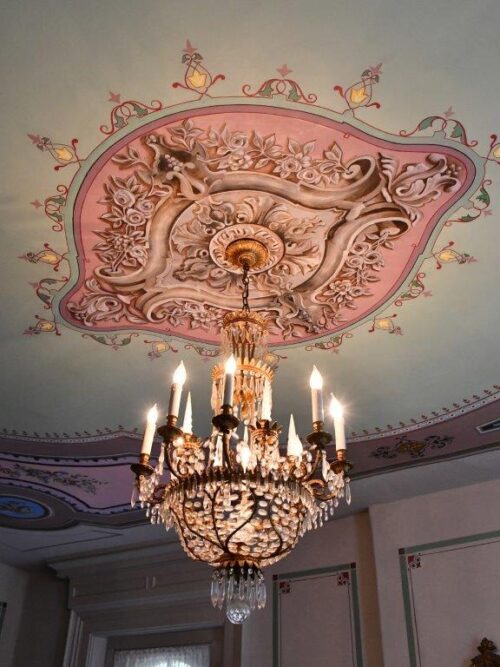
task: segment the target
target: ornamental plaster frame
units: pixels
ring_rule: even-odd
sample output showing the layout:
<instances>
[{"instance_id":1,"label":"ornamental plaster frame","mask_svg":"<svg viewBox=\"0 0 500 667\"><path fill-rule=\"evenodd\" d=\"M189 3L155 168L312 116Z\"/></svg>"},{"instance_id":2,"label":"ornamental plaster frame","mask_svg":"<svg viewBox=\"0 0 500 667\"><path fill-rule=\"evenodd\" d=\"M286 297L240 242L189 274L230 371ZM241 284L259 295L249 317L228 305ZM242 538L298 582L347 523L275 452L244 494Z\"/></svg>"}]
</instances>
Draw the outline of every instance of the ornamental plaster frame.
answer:
<instances>
[{"instance_id":1,"label":"ornamental plaster frame","mask_svg":"<svg viewBox=\"0 0 500 667\"><path fill-rule=\"evenodd\" d=\"M77 261L77 246L71 231L75 202L89 170L109 149L127 143L132 137L139 136L148 128L167 118L186 116L198 111L202 114L232 110L243 111L247 109L270 113L274 112L287 113L294 116L303 115L316 122L331 121L344 127L347 134L351 131L360 131L374 139L409 148L425 146L430 152L444 148L458 152L471 167L469 180L464 191L452 206L441 212L431 232L412 265L406 272L406 279L393 286L376 308L367 313L353 324L349 324L335 332L341 336L346 332L373 320L380 313L385 310L396 293L407 288L413 280L413 275L422 265L451 212L468 203L471 197L479 188L484 180L485 160L469 147L444 137L442 132L436 132L434 137L424 139L411 136L398 136L383 132L355 118L351 112L337 113L324 107L296 102L292 104L284 100L273 99L271 104L266 100L251 98L204 98L203 104L196 102L178 104L155 111L142 118L132 118L127 126L105 139L81 164L70 185L64 211L64 222L69 250L66 256L70 269L70 275L80 279ZM74 279L69 279L62 289L55 295L52 304L56 325L62 324L80 332L90 333L89 327L81 327L62 316L62 307L66 297L75 284ZM113 326L108 330L136 336L138 328ZM276 345L276 349L302 347L304 339ZM329 333L309 339L321 341L329 337ZM210 349L215 348L212 343L203 341L203 345ZM162 331L152 330L153 335L163 337ZM169 332L168 337L176 336L175 332ZM148 333L143 328L140 333Z\"/></svg>"}]
</instances>

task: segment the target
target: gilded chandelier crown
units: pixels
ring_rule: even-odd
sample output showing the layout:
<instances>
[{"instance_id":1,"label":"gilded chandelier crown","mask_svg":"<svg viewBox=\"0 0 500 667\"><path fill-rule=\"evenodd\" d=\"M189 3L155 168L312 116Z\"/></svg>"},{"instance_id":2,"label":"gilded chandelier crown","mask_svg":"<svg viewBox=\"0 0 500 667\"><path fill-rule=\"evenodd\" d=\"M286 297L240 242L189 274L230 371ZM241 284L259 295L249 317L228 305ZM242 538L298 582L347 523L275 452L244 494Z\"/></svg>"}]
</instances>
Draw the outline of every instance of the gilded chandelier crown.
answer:
<instances>
[{"instance_id":1,"label":"gilded chandelier crown","mask_svg":"<svg viewBox=\"0 0 500 667\"><path fill-rule=\"evenodd\" d=\"M149 463L158 413L150 411L139 462L131 466L136 478L132 501L146 507L152 523L163 523L167 530L174 526L187 556L214 566L211 595L213 605L220 609L225 605L228 618L234 623L242 623L256 607L261 609L267 601L262 569L286 556L306 531L319 526L332 515L342 496L350 503L349 464L346 460L342 407L332 394L331 410L334 417L337 458L328 461L326 448L334 438L323 429L324 418L321 376L315 367L311 379L313 430L304 444L298 436L291 416L286 453L279 443L281 426L271 420L273 367L268 361L265 316L249 309L249 274L265 261L265 247L247 238L228 245L226 255L243 275L243 308L226 314L223 320L222 352L226 360L212 369L212 433L204 440L193 435L191 400L189 393L182 429L177 426L181 395L186 374L182 361L174 375L166 424L157 430L163 439L156 467ZM241 423L244 432L236 433Z\"/></svg>"}]
</instances>

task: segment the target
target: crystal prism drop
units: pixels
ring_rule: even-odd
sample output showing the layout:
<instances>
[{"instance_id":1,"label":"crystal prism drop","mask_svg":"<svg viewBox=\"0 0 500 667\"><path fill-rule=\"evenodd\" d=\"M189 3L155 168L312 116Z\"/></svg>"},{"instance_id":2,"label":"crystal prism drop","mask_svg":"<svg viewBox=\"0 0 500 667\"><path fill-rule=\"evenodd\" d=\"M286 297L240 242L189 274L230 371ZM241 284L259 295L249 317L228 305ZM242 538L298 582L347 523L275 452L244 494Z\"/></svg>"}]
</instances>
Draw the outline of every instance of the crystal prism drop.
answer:
<instances>
[{"instance_id":1,"label":"crystal prism drop","mask_svg":"<svg viewBox=\"0 0 500 667\"><path fill-rule=\"evenodd\" d=\"M139 495L138 489L136 484L134 484L131 496L131 506L133 509L138 501Z\"/></svg>"},{"instance_id":2,"label":"crystal prism drop","mask_svg":"<svg viewBox=\"0 0 500 667\"><path fill-rule=\"evenodd\" d=\"M217 605L218 600L219 596L219 583L218 578L215 574L212 579L211 588L211 599L213 607L216 607Z\"/></svg>"}]
</instances>

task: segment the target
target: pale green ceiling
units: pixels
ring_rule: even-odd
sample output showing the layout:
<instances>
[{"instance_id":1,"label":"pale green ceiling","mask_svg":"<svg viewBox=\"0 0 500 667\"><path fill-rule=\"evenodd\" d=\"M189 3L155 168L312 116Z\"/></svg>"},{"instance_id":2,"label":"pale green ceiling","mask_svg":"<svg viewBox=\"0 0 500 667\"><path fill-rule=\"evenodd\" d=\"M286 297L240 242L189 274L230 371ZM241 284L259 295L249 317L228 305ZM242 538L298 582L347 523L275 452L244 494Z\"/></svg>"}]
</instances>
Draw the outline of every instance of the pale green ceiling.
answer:
<instances>
[{"instance_id":1,"label":"pale green ceiling","mask_svg":"<svg viewBox=\"0 0 500 667\"><path fill-rule=\"evenodd\" d=\"M75 2L39 0L2 2L2 108L1 251L2 293L0 345L1 363L1 428L33 431L90 431L107 426L140 426L145 408L153 401L166 402L169 376L181 355L195 381L195 426L202 432L208 416L210 365L188 350L151 361L141 340L115 352L64 328L61 335L22 336L23 332L43 310L29 283L48 275L47 268L17 259L26 251L37 250L47 241L62 252L65 239L51 232L49 221L29 203L54 193L58 183L69 183L73 166L56 174L49 159L31 144L26 133L46 135L65 142L76 136L83 156L103 139L98 129L112 111L107 91L120 92L123 98L172 103L193 98L186 91L172 90L171 83L182 78L181 52L187 37L201 52L209 69L226 75L213 94L237 95L244 83L260 84L286 62L305 91L318 93L320 103L342 110L342 101L333 91L334 84L351 85L368 65L384 64L376 95L383 108L360 110L358 118L383 130L413 129L424 116L442 113L451 106L483 154L487 152L492 132L500 132L500 94L498 83L500 4L495 0L366 0L362 1L184 2L109 0ZM290 351L280 368L275 386L276 416L286 423L289 409L308 424L307 377L313 362L323 369L329 385L348 403L350 431L392 424L447 407L499 382L499 268L498 251L500 212L498 208L500 166L489 165L493 214L473 223L446 227L439 238L440 246L453 239L457 250L475 256L476 264L450 264L437 271L432 259L424 266L426 288L433 297L416 299L397 309L397 322L405 334L398 337L360 325L338 353Z\"/></svg>"}]
</instances>

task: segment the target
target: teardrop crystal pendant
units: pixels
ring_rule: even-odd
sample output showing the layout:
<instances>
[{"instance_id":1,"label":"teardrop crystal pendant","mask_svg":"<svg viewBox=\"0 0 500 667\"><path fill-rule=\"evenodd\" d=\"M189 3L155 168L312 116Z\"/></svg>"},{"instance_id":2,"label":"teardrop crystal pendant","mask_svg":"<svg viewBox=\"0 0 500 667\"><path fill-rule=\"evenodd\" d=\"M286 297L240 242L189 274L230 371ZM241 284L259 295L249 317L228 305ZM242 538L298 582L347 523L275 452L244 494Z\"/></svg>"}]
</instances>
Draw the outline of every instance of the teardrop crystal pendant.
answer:
<instances>
[{"instance_id":1,"label":"teardrop crystal pendant","mask_svg":"<svg viewBox=\"0 0 500 667\"><path fill-rule=\"evenodd\" d=\"M263 575L260 569L249 564L229 566L215 570L212 577L211 594L212 606L220 609L226 602L226 615L229 621L235 624L242 624L256 607L260 609L265 606L267 595Z\"/></svg>"},{"instance_id":2,"label":"teardrop crystal pendant","mask_svg":"<svg viewBox=\"0 0 500 667\"><path fill-rule=\"evenodd\" d=\"M137 486L137 484L134 484L133 486L130 503L132 508L134 508L139 498L139 492Z\"/></svg>"},{"instance_id":3,"label":"teardrop crystal pendant","mask_svg":"<svg viewBox=\"0 0 500 667\"><path fill-rule=\"evenodd\" d=\"M350 479L347 477L345 480L345 499L347 504L350 505L352 500L351 490L350 485Z\"/></svg>"}]
</instances>

